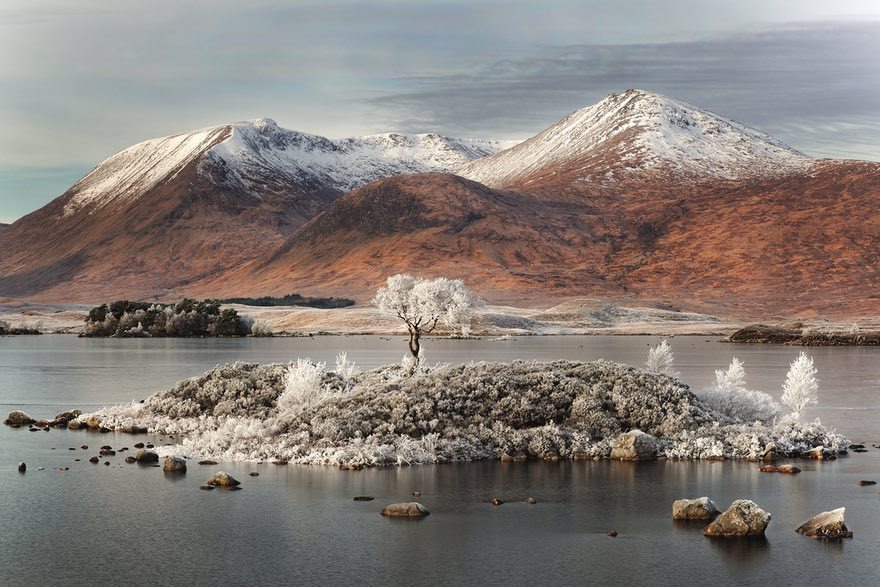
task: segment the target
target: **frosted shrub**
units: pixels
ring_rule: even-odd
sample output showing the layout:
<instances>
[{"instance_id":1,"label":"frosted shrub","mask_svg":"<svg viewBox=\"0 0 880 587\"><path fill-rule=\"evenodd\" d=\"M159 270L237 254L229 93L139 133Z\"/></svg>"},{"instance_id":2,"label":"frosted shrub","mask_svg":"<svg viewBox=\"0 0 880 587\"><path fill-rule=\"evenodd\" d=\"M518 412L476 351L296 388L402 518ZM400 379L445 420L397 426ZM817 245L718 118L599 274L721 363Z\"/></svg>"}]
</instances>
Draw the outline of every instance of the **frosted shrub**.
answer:
<instances>
[{"instance_id":1,"label":"frosted shrub","mask_svg":"<svg viewBox=\"0 0 880 587\"><path fill-rule=\"evenodd\" d=\"M315 363L307 359L298 359L296 363L292 363L288 366L286 383L283 393L278 397L277 404L279 412L296 412L332 397L332 392L322 384L326 363Z\"/></svg>"},{"instance_id":2,"label":"frosted shrub","mask_svg":"<svg viewBox=\"0 0 880 587\"><path fill-rule=\"evenodd\" d=\"M817 404L818 381L815 376L817 372L812 359L805 352L801 352L797 359L792 362L783 388L782 402L792 410L792 416L797 419L801 411L808 406Z\"/></svg>"},{"instance_id":3,"label":"frosted shrub","mask_svg":"<svg viewBox=\"0 0 880 587\"><path fill-rule=\"evenodd\" d=\"M699 399L707 406L724 417L734 422L754 422L771 423L778 417L780 410L779 404L768 394L758 391L747 390L745 383L745 374L743 363L738 359L734 357L727 370L715 370L716 381L714 386L697 394Z\"/></svg>"},{"instance_id":4,"label":"frosted shrub","mask_svg":"<svg viewBox=\"0 0 880 587\"><path fill-rule=\"evenodd\" d=\"M335 366L335 372L343 378L343 379L348 380L359 374L361 371L357 364L348 360L347 353L343 352L336 355Z\"/></svg>"},{"instance_id":5,"label":"frosted shrub","mask_svg":"<svg viewBox=\"0 0 880 587\"><path fill-rule=\"evenodd\" d=\"M678 375L673 368L673 354L671 348L665 338L658 346L652 347L649 351L647 363L647 371L654 373L659 373L675 377Z\"/></svg>"},{"instance_id":6,"label":"frosted shrub","mask_svg":"<svg viewBox=\"0 0 880 587\"><path fill-rule=\"evenodd\" d=\"M250 327L251 333L254 337L270 337L274 335L273 330L268 321L264 319L256 319Z\"/></svg>"},{"instance_id":7,"label":"frosted shrub","mask_svg":"<svg viewBox=\"0 0 880 587\"><path fill-rule=\"evenodd\" d=\"M856 335L860 334L860 328L858 324L857 323L853 323L850 327L848 331L849 336L850 335Z\"/></svg>"}]
</instances>

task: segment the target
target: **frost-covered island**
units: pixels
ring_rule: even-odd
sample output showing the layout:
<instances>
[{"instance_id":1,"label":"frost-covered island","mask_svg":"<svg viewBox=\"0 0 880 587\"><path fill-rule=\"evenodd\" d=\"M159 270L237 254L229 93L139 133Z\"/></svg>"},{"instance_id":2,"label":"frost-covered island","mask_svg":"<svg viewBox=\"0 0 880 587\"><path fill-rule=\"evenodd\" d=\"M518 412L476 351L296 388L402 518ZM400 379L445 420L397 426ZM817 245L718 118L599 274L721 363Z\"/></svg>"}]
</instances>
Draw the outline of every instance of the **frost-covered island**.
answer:
<instances>
[{"instance_id":1,"label":"frost-covered island","mask_svg":"<svg viewBox=\"0 0 880 587\"><path fill-rule=\"evenodd\" d=\"M486 459L599 459L612 457L615 449L622 458L716 459L720 458L761 459L771 452L778 456L830 456L848 447L848 441L818 423L801 424L794 415L779 417L779 406L765 394L737 388L737 366L718 374L718 386L697 396L675 377L606 361L584 362L560 361L444 365L431 368L396 365L361 372L341 354L334 371L304 359L291 364L238 364L221 366L138 403L109 407L81 416L73 426L104 427L121 431L143 426L154 432L184 436L180 445L162 447L163 453L235 461L283 461L351 467L419 464ZM627 446L636 452L627 456Z\"/></svg>"}]
</instances>

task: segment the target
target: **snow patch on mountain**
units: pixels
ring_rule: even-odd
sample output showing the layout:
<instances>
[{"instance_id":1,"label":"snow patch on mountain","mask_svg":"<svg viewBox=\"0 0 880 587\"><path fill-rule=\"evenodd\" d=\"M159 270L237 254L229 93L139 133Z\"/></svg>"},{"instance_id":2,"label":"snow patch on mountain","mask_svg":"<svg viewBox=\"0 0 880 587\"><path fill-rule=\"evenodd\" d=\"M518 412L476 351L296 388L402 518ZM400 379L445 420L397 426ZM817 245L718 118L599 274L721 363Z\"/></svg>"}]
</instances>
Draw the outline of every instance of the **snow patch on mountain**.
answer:
<instances>
[{"instance_id":1,"label":"snow patch on mountain","mask_svg":"<svg viewBox=\"0 0 880 587\"><path fill-rule=\"evenodd\" d=\"M664 168L680 175L712 176L729 179L804 169L812 162L810 158L766 134L692 105L660 95L639 90L630 90L621 94L612 94L595 105L576 111L534 137L506 151L466 164L459 173L467 178L496 187L558 165L588 164L593 160L605 162L619 160L627 170L638 171Z\"/></svg>"},{"instance_id":2,"label":"snow patch on mountain","mask_svg":"<svg viewBox=\"0 0 880 587\"><path fill-rule=\"evenodd\" d=\"M174 178L191 163L198 161L198 169L217 184L255 191L266 185L294 184L307 189L327 189L345 192L375 180L395 174L435 171L453 172L470 160L497 152L516 143L511 141L449 138L433 133L412 135L393 133L337 140L280 128L272 119L256 119L145 141L117 153L100 164L71 188L71 196L65 207L66 215L88 206L95 210L118 199L133 200L155 187Z\"/></svg>"}]
</instances>

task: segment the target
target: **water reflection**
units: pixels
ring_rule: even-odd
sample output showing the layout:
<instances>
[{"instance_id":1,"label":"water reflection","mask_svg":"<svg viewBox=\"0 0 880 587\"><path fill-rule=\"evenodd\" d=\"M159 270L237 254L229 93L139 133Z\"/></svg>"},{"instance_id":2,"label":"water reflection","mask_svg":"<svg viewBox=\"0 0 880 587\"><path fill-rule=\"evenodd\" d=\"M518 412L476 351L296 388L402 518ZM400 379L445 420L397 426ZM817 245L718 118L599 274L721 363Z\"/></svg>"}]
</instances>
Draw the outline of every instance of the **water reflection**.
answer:
<instances>
[{"instance_id":1,"label":"water reflection","mask_svg":"<svg viewBox=\"0 0 880 587\"><path fill-rule=\"evenodd\" d=\"M770 555L771 546L769 540L764 536L758 536L754 537L705 537L714 550L722 554L730 561L735 563L750 564L755 564Z\"/></svg>"}]
</instances>

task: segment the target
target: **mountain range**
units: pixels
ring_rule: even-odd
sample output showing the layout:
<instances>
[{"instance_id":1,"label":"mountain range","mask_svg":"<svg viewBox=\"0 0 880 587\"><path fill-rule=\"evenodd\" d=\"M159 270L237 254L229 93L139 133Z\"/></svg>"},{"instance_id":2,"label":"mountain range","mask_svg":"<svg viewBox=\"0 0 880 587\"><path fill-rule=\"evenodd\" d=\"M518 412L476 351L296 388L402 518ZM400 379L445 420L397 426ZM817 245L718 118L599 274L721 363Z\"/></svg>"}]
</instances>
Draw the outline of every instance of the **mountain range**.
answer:
<instances>
[{"instance_id":1,"label":"mountain range","mask_svg":"<svg viewBox=\"0 0 880 587\"><path fill-rule=\"evenodd\" d=\"M368 300L387 275L403 271L460 278L493 303L528 304L583 295L746 317L781 315L863 316L880 312L880 163L812 158L763 133L681 101L640 90L629 90L577 111L533 137L519 143L445 138L436 134L389 134L336 141L280 128L268 119L225 125L140 143L108 158L52 203L0 230L0 295L46 301L94 301L117 297L148 298L281 294L295 291Z\"/></svg>"}]
</instances>

